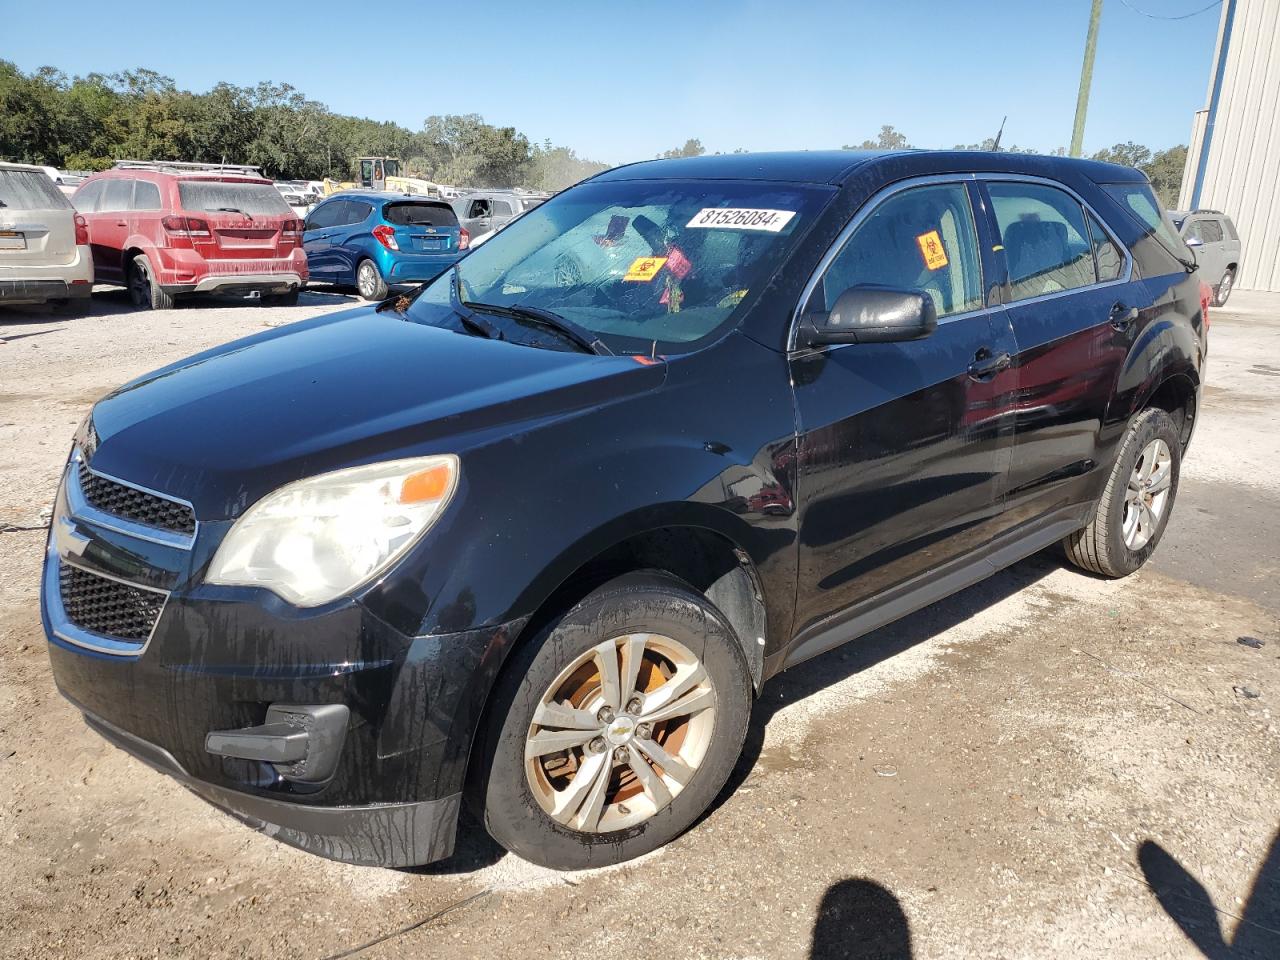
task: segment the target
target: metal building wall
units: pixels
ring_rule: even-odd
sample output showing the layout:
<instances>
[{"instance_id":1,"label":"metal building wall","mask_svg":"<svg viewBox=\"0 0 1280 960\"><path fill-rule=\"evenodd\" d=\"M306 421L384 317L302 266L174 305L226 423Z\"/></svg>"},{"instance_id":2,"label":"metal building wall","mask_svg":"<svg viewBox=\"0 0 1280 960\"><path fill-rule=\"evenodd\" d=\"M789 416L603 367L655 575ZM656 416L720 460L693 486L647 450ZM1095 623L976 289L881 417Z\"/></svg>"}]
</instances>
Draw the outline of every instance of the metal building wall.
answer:
<instances>
[{"instance_id":1,"label":"metal building wall","mask_svg":"<svg viewBox=\"0 0 1280 960\"><path fill-rule=\"evenodd\" d=\"M1280 0L1224 0L1217 49L1211 71L1205 118L1193 121L1192 140L1179 205L1182 209L1209 208L1225 211L1237 226L1243 244L1242 263L1236 282L1237 288L1280 291Z\"/></svg>"}]
</instances>

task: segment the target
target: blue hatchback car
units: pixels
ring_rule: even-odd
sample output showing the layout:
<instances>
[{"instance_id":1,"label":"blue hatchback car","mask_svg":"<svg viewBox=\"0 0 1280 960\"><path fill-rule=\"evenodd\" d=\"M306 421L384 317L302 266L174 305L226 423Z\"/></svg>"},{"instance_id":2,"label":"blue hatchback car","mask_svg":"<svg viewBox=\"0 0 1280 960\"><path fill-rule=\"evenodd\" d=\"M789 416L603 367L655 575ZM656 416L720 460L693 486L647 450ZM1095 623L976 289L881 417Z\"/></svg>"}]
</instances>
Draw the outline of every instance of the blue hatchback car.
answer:
<instances>
[{"instance_id":1,"label":"blue hatchback car","mask_svg":"<svg viewBox=\"0 0 1280 960\"><path fill-rule=\"evenodd\" d=\"M448 202L413 195L365 191L350 191L331 196L312 209L305 222L303 241L311 281L355 287L365 300L381 300L387 296L389 284L422 282L435 278L466 250L468 237Z\"/></svg>"}]
</instances>

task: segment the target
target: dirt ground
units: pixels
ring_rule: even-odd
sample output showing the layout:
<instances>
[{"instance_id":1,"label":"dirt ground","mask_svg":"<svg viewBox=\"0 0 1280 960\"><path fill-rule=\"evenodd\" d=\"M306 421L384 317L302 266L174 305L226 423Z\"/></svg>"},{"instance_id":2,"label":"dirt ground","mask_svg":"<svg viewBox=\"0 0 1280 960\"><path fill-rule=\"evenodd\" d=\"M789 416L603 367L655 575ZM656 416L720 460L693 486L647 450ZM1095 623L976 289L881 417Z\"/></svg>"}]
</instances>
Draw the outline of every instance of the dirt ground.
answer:
<instances>
[{"instance_id":1,"label":"dirt ground","mask_svg":"<svg viewBox=\"0 0 1280 960\"><path fill-rule=\"evenodd\" d=\"M218 342L345 305L344 297L307 293L297 308L204 305L155 314L132 313L119 293L103 296L86 319L0 313L0 957L330 957L383 937L359 957L922 958L1280 958L1280 587L1280 298L1236 292L1231 307L1214 312L1206 400L1169 530L1151 565L1122 583L1076 573L1047 551L980 585L778 678L757 705L743 761L712 812L669 847L622 867L570 875L542 870L503 853L473 825L464 825L453 859L418 871L346 867L288 848L235 822L92 734L52 685L36 602L44 519L72 431L96 397L131 376Z\"/></svg>"}]
</instances>

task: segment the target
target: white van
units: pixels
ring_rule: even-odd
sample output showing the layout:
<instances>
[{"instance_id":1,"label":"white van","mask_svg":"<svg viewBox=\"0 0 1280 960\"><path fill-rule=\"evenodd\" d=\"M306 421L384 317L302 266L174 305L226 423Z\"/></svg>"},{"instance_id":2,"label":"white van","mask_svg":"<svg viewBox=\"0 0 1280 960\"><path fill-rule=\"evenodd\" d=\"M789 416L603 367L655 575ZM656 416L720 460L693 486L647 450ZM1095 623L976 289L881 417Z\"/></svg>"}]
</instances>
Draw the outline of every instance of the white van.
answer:
<instances>
[{"instance_id":1,"label":"white van","mask_svg":"<svg viewBox=\"0 0 1280 960\"><path fill-rule=\"evenodd\" d=\"M40 303L47 302L60 306L84 303L91 294L94 272L86 222L41 167L0 162L0 305Z\"/></svg>"}]
</instances>

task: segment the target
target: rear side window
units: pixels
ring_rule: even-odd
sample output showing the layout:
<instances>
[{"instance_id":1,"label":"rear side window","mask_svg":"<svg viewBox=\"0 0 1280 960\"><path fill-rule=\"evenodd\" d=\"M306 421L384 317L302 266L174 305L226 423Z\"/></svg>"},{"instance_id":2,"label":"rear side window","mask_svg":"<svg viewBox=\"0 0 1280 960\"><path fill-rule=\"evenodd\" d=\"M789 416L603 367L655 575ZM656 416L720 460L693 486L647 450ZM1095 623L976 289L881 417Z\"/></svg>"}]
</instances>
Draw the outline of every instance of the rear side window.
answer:
<instances>
[{"instance_id":1,"label":"rear side window","mask_svg":"<svg viewBox=\"0 0 1280 960\"><path fill-rule=\"evenodd\" d=\"M509 203L503 200L495 199L491 202L492 214L496 216L511 216L513 212L512 207Z\"/></svg>"},{"instance_id":2,"label":"rear side window","mask_svg":"<svg viewBox=\"0 0 1280 960\"><path fill-rule=\"evenodd\" d=\"M1220 242L1224 239L1222 227L1218 221L1206 220L1199 223L1201 239L1207 243L1213 243Z\"/></svg>"},{"instance_id":3,"label":"rear side window","mask_svg":"<svg viewBox=\"0 0 1280 960\"><path fill-rule=\"evenodd\" d=\"M390 223L400 225L446 227L453 227L458 225L457 218L452 208L445 204L413 202L399 202L385 205L383 209L383 218Z\"/></svg>"},{"instance_id":4,"label":"rear side window","mask_svg":"<svg viewBox=\"0 0 1280 960\"><path fill-rule=\"evenodd\" d=\"M143 211L153 211L160 210L162 206L159 188L156 184L146 181L136 181L134 192L132 209Z\"/></svg>"},{"instance_id":5,"label":"rear side window","mask_svg":"<svg viewBox=\"0 0 1280 960\"><path fill-rule=\"evenodd\" d=\"M179 181L179 193L181 204L184 210L190 211L243 213L252 216L293 216L291 209L273 185L268 183L242 183L219 181L188 181Z\"/></svg>"},{"instance_id":6,"label":"rear side window","mask_svg":"<svg viewBox=\"0 0 1280 960\"><path fill-rule=\"evenodd\" d=\"M961 183L911 188L884 200L857 228L826 270L822 282L825 309L830 311L841 294L848 288L861 285L877 285L922 292L932 297L939 317L979 309L982 305L981 271L974 224L967 192Z\"/></svg>"},{"instance_id":7,"label":"rear side window","mask_svg":"<svg viewBox=\"0 0 1280 960\"><path fill-rule=\"evenodd\" d=\"M1104 282L1112 281L1119 278L1123 270L1123 256L1115 244L1094 216L1087 214L1087 219L1099 281Z\"/></svg>"},{"instance_id":8,"label":"rear side window","mask_svg":"<svg viewBox=\"0 0 1280 960\"><path fill-rule=\"evenodd\" d=\"M37 210L64 209L70 206L69 201L48 176L41 171L0 169L0 208L14 210Z\"/></svg>"},{"instance_id":9,"label":"rear side window","mask_svg":"<svg viewBox=\"0 0 1280 960\"><path fill-rule=\"evenodd\" d=\"M1221 222L1224 234L1229 241L1237 241L1239 238L1233 224L1230 220L1223 220Z\"/></svg>"},{"instance_id":10,"label":"rear side window","mask_svg":"<svg viewBox=\"0 0 1280 960\"><path fill-rule=\"evenodd\" d=\"M1166 251L1179 259L1186 259L1185 243L1162 214L1159 204L1149 186L1144 183L1101 184L1106 192L1154 234Z\"/></svg>"},{"instance_id":11,"label":"rear side window","mask_svg":"<svg viewBox=\"0 0 1280 960\"><path fill-rule=\"evenodd\" d=\"M102 197L97 206L97 212L116 212L128 210L131 206L134 181L130 179L120 178L107 179Z\"/></svg>"},{"instance_id":12,"label":"rear side window","mask_svg":"<svg viewBox=\"0 0 1280 960\"><path fill-rule=\"evenodd\" d=\"M359 201L345 201L337 222L338 225L354 224L363 221L373 209L371 204Z\"/></svg>"},{"instance_id":13,"label":"rear side window","mask_svg":"<svg viewBox=\"0 0 1280 960\"><path fill-rule=\"evenodd\" d=\"M1063 191L1039 184L1016 182L991 182L988 186L1009 269L1012 299L1019 300L1048 295L1093 284L1096 280L1093 261L1093 244L1087 237L1084 212L1078 201Z\"/></svg>"}]
</instances>

